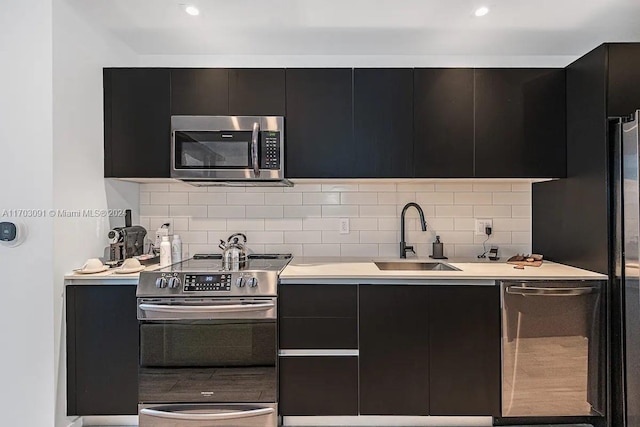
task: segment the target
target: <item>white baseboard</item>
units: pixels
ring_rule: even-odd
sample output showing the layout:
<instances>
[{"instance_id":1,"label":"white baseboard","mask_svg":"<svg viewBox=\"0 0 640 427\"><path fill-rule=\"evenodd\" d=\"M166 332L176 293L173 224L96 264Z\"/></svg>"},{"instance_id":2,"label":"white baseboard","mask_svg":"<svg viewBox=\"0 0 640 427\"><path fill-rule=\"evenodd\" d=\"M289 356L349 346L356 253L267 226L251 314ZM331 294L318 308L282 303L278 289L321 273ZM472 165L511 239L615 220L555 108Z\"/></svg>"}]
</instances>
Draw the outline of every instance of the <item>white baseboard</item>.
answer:
<instances>
[{"instance_id":1,"label":"white baseboard","mask_svg":"<svg viewBox=\"0 0 640 427\"><path fill-rule=\"evenodd\" d=\"M431 427L488 427L493 425L493 417L451 417L429 416L283 416L283 426L308 427L327 426L345 426L356 427L361 426L408 427L420 427L424 426Z\"/></svg>"}]
</instances>

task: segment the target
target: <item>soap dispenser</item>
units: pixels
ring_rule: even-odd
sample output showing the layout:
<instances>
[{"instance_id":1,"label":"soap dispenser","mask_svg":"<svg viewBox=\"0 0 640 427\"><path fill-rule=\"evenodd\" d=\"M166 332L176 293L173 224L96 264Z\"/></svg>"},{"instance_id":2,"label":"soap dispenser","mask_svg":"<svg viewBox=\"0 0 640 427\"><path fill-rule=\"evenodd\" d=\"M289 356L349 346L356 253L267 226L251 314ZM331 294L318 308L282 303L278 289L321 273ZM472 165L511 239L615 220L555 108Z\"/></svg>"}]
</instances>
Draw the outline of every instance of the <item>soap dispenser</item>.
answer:
<instances>
[{"instance_id":1,"label":"soap dispenser","mask_svg":"<svg viewBox=\"0 0 640 427\"><path fill-rule=\"evenodd\" d=\"M430 255L430 258L435 259L446 259L448 258L443 255L443 244L440 240L440 236L436 236L436 241L432 243L432 255Z\"/></svg>"}]
</instances>

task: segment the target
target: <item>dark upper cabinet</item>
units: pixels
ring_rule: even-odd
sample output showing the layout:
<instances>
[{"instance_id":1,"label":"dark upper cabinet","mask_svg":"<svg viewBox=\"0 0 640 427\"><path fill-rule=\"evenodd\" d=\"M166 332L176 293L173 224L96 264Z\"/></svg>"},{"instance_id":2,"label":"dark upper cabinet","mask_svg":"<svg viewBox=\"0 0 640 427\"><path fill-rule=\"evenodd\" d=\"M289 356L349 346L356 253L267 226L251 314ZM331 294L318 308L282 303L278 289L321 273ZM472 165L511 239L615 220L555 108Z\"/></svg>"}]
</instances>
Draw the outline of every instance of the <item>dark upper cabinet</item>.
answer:
<instances>
[{"instance_id":1,"label":"dark upper cabinet","mask_svg":"<svg viewBox=\"0 0 640 427\"><path fill-rule=\"evenodd\" d=\"M428 286L382 285L361 285L359 289L360 306L359 317L360 347L360 415L429 415L429 381Z\"/></svg>"},{"instance_id":2,"label":"dark upper cabinet","mask_svg":"<svg viewBox=\"0 0 640 427\"><path fill-rule=\"evenodd\" d=\"M455 68L445 69L414 69L414 130L413 134L414 154L414 176L421 178L469 178L474 176L474 104L473 100L474 82L474 69Z\"/></svg>"},{"instance_id":3,"label":"dark upper cabinet","mask_svg":"<svg viewBox=\"0 0 640 427\"><path fill-rule=\"evenodd\" d=\"M608 49L608 73L607 110L608 116L628 116L640 108L640 87L638 75L638 70L640 70L640 43L617 43L607 45Z\"/></svg>"},{"instance_id":4,"label":"dark upper cabinet","mask_svg":"<svg viewBox=\"0 0 640 427\"><path fill-rule=\"evenodd\" d=\"M286 111L285 134L286 177L291 178L341 178L356 177L354 166L359 156L369 154L357 152L353 143L352 78L352 69L286 69Z\"/></svg>"},{"instance_id":5,"label":"dark upper cabinet","mask_svg":"<svg viewBox=\"0 0 640 427\"><path fill-rule=\"evenodd\" d=\"M229 115L285 116L285 69L230 69L228 73L229 87Z\"/></svg>"},{"instance_id":6,"label":"dark upper cabinet","mask_svg":"<svg viewBox=\"0 0 640 427\"><path fill-rule=\"evenodd\" d=\"M557 177L566 177L566 108L565 69L475 69L475 176L480 178Z\"/></svg>"},{"instance_id":7,"label":"dark upper cabinet","mask_svg":"<svg viewBox=\"0 0 640 427\"><path fill-rule=\"evenodd\" d=\"M475 286L429 286L429 308L430 414L437 416L501 416L501 376L500 295L498 286Z\"/></svg>"},{"instance_id":8,"label":"dark upper cabinet","mask_svg":"<svg viewBox=\"0 0 640 427\"><path fill-rule=\"evenodd\" d=\"M137 375L138 371L138 327L136 301L136 286L120 285L85 285L66 287L67 367L67 415L137 415L138 391Z\"/></svg>"},{"instance_id":9,"label":"dark upper cabinet","mask_svg":"<svg viewBox=\"0 0 640 427\"><path fill-rule=\"evenodd\" d=\"M165 69L126 68L128 69L104 69L104 176L126 178L168 178L170 162L170 94L169 87L170 71Z\"/></svg>"},{"instance_id":10,"label":"dark upper cabinet","mask_svg":"<svg viewBox=\"0 0 640 427\"><path fill-rule=\"evenodd\" d=\"M279 357L279 411L282 416L319 416L342 415L358 415L358 357L352 356L343 357L329 356L306 356L302 357Z\"/></svg>"},{"instance_id":11,"label":"dark upper cabinet","mask_svg":"<svg viewBox=\"0 0 640 427\"><path fill-rule=\"evenodd\" d=\"M171 69L171 115L229 115L229 73L227 69L212 68L202 69L195 68L191 69Z\"/></svg>"},{"instance_id":12,"label":"dark upper cabinet","mask_svg":"<svg viewBox=\"0 0 640 427\"><path fill-rule=\"evenodd\" d=\"M353 152L355 159L351 167L351 176L363 177L396 178L412 177L414 164L413 147L413 69L385 69L354 69L354 119L354 137ZM340 155L339 150L336 155Z\"/></svg>"}]
</instances>

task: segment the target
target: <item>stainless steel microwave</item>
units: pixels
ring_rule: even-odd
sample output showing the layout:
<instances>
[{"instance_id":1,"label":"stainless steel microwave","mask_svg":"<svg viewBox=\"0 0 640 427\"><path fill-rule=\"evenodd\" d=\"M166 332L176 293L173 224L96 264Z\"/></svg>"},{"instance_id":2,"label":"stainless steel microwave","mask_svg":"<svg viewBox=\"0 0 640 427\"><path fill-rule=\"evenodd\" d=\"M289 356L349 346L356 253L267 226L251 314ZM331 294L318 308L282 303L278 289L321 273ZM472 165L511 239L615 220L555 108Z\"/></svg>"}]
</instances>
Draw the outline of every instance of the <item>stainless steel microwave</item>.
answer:
<instances>
[{"instance_id":1,"label":"stainless steel microwave","mask_svg":"<svg viewBox=\"0 0 640 427\"><path fill-rule=\"evenodd\" d=\"M276 182L284 180L284 117L278 116L171 116L171 177L187 181L236 182Z\"/></svg>"}]
</instances>

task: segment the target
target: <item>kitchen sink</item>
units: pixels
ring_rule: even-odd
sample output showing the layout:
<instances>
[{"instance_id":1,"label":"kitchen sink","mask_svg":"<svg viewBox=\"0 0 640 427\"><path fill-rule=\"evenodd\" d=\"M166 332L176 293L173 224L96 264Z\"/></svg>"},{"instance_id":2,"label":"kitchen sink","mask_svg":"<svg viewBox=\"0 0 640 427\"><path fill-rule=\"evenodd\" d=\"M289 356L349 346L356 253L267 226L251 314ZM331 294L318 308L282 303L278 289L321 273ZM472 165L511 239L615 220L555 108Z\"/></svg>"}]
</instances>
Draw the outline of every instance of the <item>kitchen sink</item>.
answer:
<instances>
[{"instance_id":1,"label":"kitchen sink","mask_svg":"<svg viewBox=\"0 0 640 427\"><path fill-rule=\"evenodd\" d=\"M461 271L461 270L448 264L440 262L392 262L374 262L380 270L400 270L423 271Z\"/></svg>"}]
</instances>

